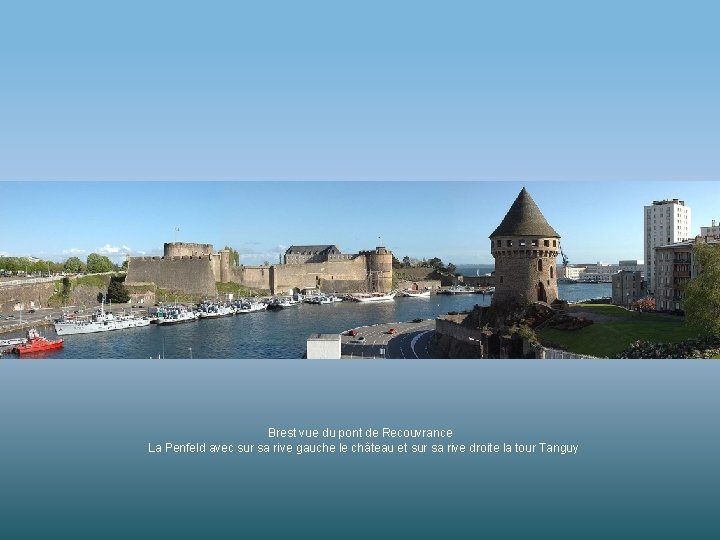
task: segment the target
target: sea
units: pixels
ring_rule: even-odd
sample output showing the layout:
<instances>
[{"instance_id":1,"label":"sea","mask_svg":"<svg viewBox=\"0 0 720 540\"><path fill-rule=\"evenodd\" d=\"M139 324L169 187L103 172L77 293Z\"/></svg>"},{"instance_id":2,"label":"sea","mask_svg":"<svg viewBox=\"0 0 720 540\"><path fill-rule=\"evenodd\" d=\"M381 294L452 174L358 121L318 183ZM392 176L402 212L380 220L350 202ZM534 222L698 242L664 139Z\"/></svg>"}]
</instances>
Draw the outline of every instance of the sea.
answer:
<instances>
[{"instance_id":1,"label":"sea","mask_svg":"<svg viewBox=\"0 0 720 540\"><path fill-rule=\"evenodd\" d=\"M203 319L190 323L167 326L150 325L146 327L113 332L65 336L65 349L48 353L47 358L152 358L157 359L186 358L224 358L233 359L251 358L274 359L301 358L305 351L307 338L313 333L339 333L353 328L378 324L434 318L449 312L458 312L472 309L475 305L488 306L492 295L469 294L465 295L433 295L428 298L412 298L398 297L392 302L374 304L347 302L324 305L302 304L279 311L253 313L218 319ZM558 286L560 298L572 302L611 296L611 284L560 284ZM457 268L465 275L482 275L493 270L493 265L464 265ZM56 337L52 326L42 328L41 333L50 339Z\"/></svg>"}]
</instances>

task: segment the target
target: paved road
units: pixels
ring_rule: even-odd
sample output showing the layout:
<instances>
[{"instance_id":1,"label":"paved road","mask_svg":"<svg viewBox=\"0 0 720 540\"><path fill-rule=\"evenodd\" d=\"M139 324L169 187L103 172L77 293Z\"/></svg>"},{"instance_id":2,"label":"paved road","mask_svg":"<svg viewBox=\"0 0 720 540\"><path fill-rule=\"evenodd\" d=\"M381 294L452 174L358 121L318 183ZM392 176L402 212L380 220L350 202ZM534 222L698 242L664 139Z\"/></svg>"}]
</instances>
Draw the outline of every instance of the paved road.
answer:
<instances>
[{"instance_id":1,"label":"paved road","mask_svg":"<svg viewBox=\"0 0 720 540\"><path fill-rule=\"evenodd\" d=\"M435 324L434 318L417 323L409 322L390 323L356 328L357 336L348 336L346 331L341 337L341 353L343 358L373 358L406 359L431 358L433 357L429 347L430 342L434 334ZM397 334L391 334L387 332L391 328L396 328ZM358 340L360 336L365 338L364 342Z\"/></svg>"}]
</instances>

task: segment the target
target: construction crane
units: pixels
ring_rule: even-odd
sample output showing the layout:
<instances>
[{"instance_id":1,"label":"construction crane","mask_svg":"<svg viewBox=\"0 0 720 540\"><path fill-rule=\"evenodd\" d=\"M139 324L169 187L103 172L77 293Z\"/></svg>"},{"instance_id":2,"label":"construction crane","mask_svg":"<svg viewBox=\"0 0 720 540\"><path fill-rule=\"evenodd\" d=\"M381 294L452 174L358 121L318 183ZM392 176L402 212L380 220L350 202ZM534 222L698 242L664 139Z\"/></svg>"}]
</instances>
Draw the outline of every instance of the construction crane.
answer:
<instances>
[{"instance_id":1,"label":"construction crane","mask_svg":"<svg viewBox=\"0 0 720 540\"><path fill-rule=\"evenodd\" d=\"M562 278L568 278L567 272L567 268L569 263L569 260L562 250L561 244L559 242L560 255L561 253L562 260L563 274Z\"/></svg>"},{"instance_id":2,"label":"construction crane","mask_svg":"<svg viewBox=\"0 0 720 540\"><path fill-rule=\"evenodd\" d=\"M564 253L560 244L559 243L560 252L562 259L563 263L563 267L567 267L569 263L569 259L568 258Z\"/></svg>"}]
</instances>

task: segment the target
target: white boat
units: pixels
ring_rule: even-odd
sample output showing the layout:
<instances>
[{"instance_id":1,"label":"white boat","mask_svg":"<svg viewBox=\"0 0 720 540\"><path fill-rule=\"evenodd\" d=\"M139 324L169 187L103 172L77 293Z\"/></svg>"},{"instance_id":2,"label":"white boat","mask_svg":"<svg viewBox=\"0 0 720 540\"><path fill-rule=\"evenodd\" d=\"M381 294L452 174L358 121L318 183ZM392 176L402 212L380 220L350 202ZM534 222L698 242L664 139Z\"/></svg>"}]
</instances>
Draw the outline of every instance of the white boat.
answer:
<instances>
[{"instance_id":1,"label":"white boat","mask_svg":"<svg viewBox=\"0 0 720 540\"><path fill-rule=\"evenodd\" d=\"M160 317L156 320L158 325L166 325L177 324L195 321L198 318L196 313L184 307L169 307L164 313L164 317Z\"/></svg>"},{"instance_id":2,"label":"white boat","mask_svg":"<svg viewBox=\"0 0 720 540\"><path fill-rule=\"evenodd\" d=\"M233 316L236 313L234 308L216 303L204 303L199 306L198 312L199 318L217 318Z\"/></svg>"},{"instance_id":3,"label":"white boat","mask_svg":"<svg viewBox=\"0 0 720 540\"><path fill-rule=\"evenodd\" d=\"M64 314L62 318L54 323L56 333L59 335L65 335L82 334L103 332L148 326L150 324L150 320L146 318L138 317L134 315L126 315L115 317L112 312L104 312L104 301L100 309L89 317L79 317L74 314Z\"/></svg>"},{"instance_id":4,"label":"white boat","mask_svg":"<svg viewBox=\"0 0 720 540\"><path fill-rule=\"evenodd\" d=\"M380 293L374 293L367 295L356 295L352 298L356 301L365 303L394 301L396 295L395 291L394 292L384 294Z\"/></svg>"},{"instance_id":5,"label":"white boat","mask_svg":"<svg viewBox=\"0 0 720 540\"><path fill-rule=\"evenodd\" d=\"M236 308L236 314L244 314L256 312L261 311L265 311L268 305L260 302L241 302Z\"/></svg>"},{"instance_id":6,"label":"white boat","mask_svg":"<svg viewBox=\"0 0 720 540\"><path fill-rule=\"evenodd\" d=\"M465 294L472 294L476 291L468 287L456 285L449 288L440 290L438 294L446 294L450 295Z\"/></svg>"},{"instance_id":7,"label":"white boat","mask_svg":"<svg viewBox=\"0 0 720 540\"><path fill-rule=\"evenodd\" d=\"M27 338L21 337L23 338L14 338L4 339L0 340L0 347L10 346L25 343L25 342Z\"/></svg>"},{"instance_id":8,"label":"white boat","mask_svg":"<svg viewBox=\"0 0 720 540\"><path fill-rule=\"evenodd\" d=\"M411 290L404 290L401 294L405 297L425 298L429 298L431 294L430 290L423 291Z\"/></svg>"}]
</instances>

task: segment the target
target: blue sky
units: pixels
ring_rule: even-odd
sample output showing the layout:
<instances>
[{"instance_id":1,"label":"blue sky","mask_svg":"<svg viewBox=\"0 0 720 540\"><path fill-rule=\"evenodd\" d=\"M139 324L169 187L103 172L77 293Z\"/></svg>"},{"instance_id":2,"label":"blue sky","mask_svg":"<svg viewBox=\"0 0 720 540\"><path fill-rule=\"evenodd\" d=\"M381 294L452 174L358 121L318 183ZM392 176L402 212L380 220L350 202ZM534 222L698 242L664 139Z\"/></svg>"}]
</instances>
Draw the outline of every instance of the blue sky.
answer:
<instances>
[{"instance_id":1,"label":"blue sky","mask_svg":"<svg viewBox=\"0 0 720 540\"><path fill-rule=\"evenodd\" d=\"M711 1L503 2L319 2L165 1L108 3L71 1L61 2L5 3L0 12L0 180L119 181L185 180L202 181L328 181L309 196L305 185L236 186L173 184L172 191L190 191L170 201L153 184L29 186L0 185L2 191L14 195L43 192L28 211L4 203L1 217L9 226L0 233L0 252L62 256L63 251L125 247L150 253L174 236L175 221L183 229L177 239L234 245L263 260L290 243L335 242L348 252L373 246L377 235L400 255L437 256L456 263L486 260L485 238L525 183L564 239L570 259L580 261L642 257L641 244L629 231L640 230L641 207L656 198L684 197L694 211L694 228L712 218L715 185L684 182L720 180L720 69L719 6ZM572 239L597 236L597 225L609 223L614 247ZM477 185L405 184L394 187L390 181L507 181ZM233 200L239 207L193 220L202 207ZM356 189L336 181L374 181L382 183ZM338 214L330 235L319 216ZM477 227L480 243L458 240ZM269 222L267 204L275 200L281 209ZM392 203L376 206L376 193L384 192ZM148 228L149 214L161 222ZM369 216L358 220L357 206Z\"/></svg>"},{"instance_id":2,"label":"blue sky","mask_svg":"<svg viewBox=\"0 0 720 540\"><path fill-rule=\"evenodd\" d=\"M0 16L0 179L427 180L717 180L720 115L718 4L710 1L504 2L348 2L136 1L114 2L5 2Z\"/></svg>"},{"instance_id":3,"label":"blue sky","mask_svg":"<svg viewBox=\"0 0 720 540\"><path fill-rule=\"evenodd\" d=\"M573 263L601 261L615 263L622 259L643 259L643 206L660 199L681 198L692 210L692 233L696 234L713 219L720 221L720 182L470 182L210 182L0 182L0 200L17 202L3 206L1 253L8 255L31 255L60 261L74 255L84 260L90 252L102 253L120 262L124 255L161 255L163 242L182 241L213 244L218 250L228 244L240 252L243 264L277 263L279 255L292 244L337 244L346 254L372 248L381 243L393 251L397 257L429 258L437 256L450 263L492 263L488 240L524 184L552 226L559 232L565 253Z\"/></svg>"}]
</instances>

